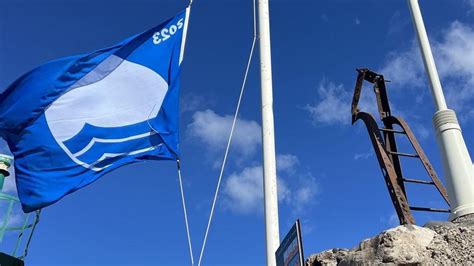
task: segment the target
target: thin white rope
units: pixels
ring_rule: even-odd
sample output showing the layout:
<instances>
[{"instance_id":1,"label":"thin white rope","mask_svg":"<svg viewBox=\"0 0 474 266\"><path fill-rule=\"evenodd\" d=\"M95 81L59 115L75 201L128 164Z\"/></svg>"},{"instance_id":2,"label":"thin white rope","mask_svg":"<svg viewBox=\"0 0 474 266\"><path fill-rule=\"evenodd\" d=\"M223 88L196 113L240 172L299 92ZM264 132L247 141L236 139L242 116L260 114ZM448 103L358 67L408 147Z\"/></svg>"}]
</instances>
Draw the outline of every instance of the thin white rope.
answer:
<instances>
[{"instance_id":1,"label":"thin white rope","mask_svg":"<svg viewBox=\"0 0 474 266\"><path fill-rule=\"evenodd\" d=\"M256 28L256 2L257 1L253 0L253 21L254 25L253 39L251 48L243 80L237 105L234 116L224 156L221 167L217 185L213 200L208 222L203 243L199 257L198 266L201 266L201 264L209 232L213 216L218 195L224 171L232 139L236 123L238 116L243 95L245 88L250 67L252 60L257 37Z\"/></svg>"},{"instance_id":2,"label":"thin white rope","mask_svg":"<svg viewBox=\"0 0 474 266\"><path fill-rule=\"evenodd\" d=\"M185 221L187 235L189 251L191 260L191 265L193 266L194 264L194 259L192 245L191 237L189 227L187 212L185 200L184 190L183 188L181 170L180 162L181 161L177 160L178 173L181 196L183 209Z\"/></svg>"},{"instance_id":3,"label":"thin white rope","mask_svg":"<svg viewBox=\"0 0 474 266\"><path fill-rule=\"evenodd\" d=\"M180 160L178 158L177 163L177 169L181 196L184 215L186 229L188 244L189 252L191 260L191 265L194 266L194 260L192 244L189 226L187 211L184 192L182 180L181 168L180 164ZM150 118L152 114L157 106L156 102L149 114L147 120L148 125L151 130L157 133L159 133L159 131L155 129L152 125L150 121ZM189 8L191 7L193 0L189 0Z\"/></svg>"}]
</instances>

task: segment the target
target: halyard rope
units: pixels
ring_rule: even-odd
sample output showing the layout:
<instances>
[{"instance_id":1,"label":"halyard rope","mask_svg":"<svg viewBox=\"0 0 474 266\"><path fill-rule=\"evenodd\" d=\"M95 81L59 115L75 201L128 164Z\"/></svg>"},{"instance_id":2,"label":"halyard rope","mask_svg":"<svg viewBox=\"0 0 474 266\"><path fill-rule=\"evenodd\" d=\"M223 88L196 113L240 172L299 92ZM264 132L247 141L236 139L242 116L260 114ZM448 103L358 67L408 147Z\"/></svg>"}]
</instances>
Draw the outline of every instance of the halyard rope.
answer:
<instances>
[{"instance_id":1,"label":"halyard rope","mask_svg":"<svg viewBox=\"0 0 474 266\"><path fill-rule=\"evenodd\" d=\"M256 24L256 2L257 1L253 0L253 39L251 48L243 80L239 97L233 120L229 137L223 159L220 172L216 189L214 196L212 205L209 217L204 239L199 257L198 266L201 266L201 264L206 244L214 212L215 206L223 175L227 159L228 154L234 131L240 108L241 102L245 88L247 80L248 74L252 60L257 37ZM192 4L192 0L190 1Z\"/></svg>"},{"instance_id":2,"label":"halyard rope","mask_svg":"<svg viewBox=\"0 0 474 266\"><path fill-rule=\"evenodd\" d=\"M189 226L187 211L184 192L182 178L180 161L181 160L177 159L177 168L179 183L181 196L184 215L186 229L188 245L191 262L191 265L194 266L194 260L192 244ZM147 121L149 128L153 131L157 133L160 133L151 125L150 121L150 117L154 110L157 104L156 103L149 115ZM190 0L188 6L190 10L193 0Z\"/></svg>"},{"instance_id":3,"label":"halyard rope","mask_svg":"<svg viewBox=\"0 0 474 266\"><path fill-rule=\"evenodd\" d=\"M191 259L191 265L194 265L194 258L193 254L191 237L190 233L186 206L184 192L183 188L181 170L180 162L181 161L177 160L178 173L180 189L182 202L183 209L185 221L187 235L188 241L189 250Z\"/></svg>"},{"instance_id":4,"label":"halyard rope","mask_svg":"<svg viewBox=\"0 0 474 266\"><path fill-rule=\"evenodd\" d=\"M186 204L183 186L180 161L178 158L177 162L178 174L182 203L185 222L187 236L188 244L189 251L191 260L191 265L194 266L194 258L192 244L189 226ZM193 2L193 0L190 0L189 3L188 8L190 9Z\"/></svg>"}]
</instances>

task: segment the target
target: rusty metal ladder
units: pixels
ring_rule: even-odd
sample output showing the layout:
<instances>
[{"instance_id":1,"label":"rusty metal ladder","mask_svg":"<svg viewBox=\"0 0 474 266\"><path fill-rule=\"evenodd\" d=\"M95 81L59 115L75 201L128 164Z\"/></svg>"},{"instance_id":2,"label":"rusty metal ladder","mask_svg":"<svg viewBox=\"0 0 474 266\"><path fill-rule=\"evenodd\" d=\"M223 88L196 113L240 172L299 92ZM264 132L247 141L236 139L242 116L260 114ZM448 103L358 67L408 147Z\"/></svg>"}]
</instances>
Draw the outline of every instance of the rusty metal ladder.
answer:
<instances>
[{"instance_id":1,"label":"rusty metal ladder","mask_svg":"<svg viewBox=\"0 0 474 266\"><path fill-rule=\"evenodd\" d=\"M359 119L363 120L366 126L376 154L393 204L399 218L400 224L416 224L411 211L450 212L450 209L441 209L424 207L410 206L408 202L405 186L405 183L412 183L435 186L449 207L447 192L409 126L402 118L392 116L391 113L385 82L383 75L378 74L367 69L357 69L358 75L354 92L351 111L353 125ZM370 113L360 111L358 105L364 81L372 83L376 97L380 119L382 120L384 127L380 129L375 119ZM400 157L414 158L420 160L431 180L414 179L405 177L401 168ZM396 141L396 135L407 137L415 153L406 153L398 151ZM394 126L399 126L401 130L394 129Z\"/></svg>"}]
</instances>

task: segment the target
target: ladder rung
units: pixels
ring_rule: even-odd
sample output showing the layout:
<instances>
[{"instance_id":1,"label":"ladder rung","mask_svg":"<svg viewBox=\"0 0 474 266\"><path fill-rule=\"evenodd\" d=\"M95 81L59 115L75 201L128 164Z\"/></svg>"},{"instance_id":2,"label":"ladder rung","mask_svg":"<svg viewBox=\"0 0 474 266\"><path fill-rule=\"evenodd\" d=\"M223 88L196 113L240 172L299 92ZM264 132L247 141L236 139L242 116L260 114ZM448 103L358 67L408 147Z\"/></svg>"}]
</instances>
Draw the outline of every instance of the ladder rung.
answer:
<instances>
[{"instance_id":1,"label":"ladder rung","mask_svg":"<svg viewBox=\"0 0 474 266\"><path fill-rule=\"evenodd\" d=\"M386 132L390 132L400 134L406 134L406 133L405 131L401 131L390 129L383 128L379 128L380 131Z\"/></svg>"},{"instance_id":2,"label":"ladder rung","mask_svg":"<svg viewBox=\"0 0 474 266\"><path fill-rule=\"evenodd\" d=\"M418 179L403 178L402 180L405 182L416 183L421 184L434 185L435 183L431 181L420 180Z\"/></svg>"},{"instance_id":3,"label":"ladder rung","mask_svg":"<svg viewBox=\"0 0 474 266\"><path fill-rule=\"evenodd\" d=\"M415 158L419 158L419 155L415 154L401 153L399 152L387 151L387 153L396 155L400 156L411 157Z\"/></svg>"},{"instance_id":4,"label":"ladder rung","mask_svg":"<svg viewBox=\"0 0 474 266\"><path fill-rule=\"evenodd\" d=\"M425 207L416 207L410 206L410 210L416 211L420 211L437 212L450 213L450 210L444 209L429 208Z\"/></svg>"}]
</instances>

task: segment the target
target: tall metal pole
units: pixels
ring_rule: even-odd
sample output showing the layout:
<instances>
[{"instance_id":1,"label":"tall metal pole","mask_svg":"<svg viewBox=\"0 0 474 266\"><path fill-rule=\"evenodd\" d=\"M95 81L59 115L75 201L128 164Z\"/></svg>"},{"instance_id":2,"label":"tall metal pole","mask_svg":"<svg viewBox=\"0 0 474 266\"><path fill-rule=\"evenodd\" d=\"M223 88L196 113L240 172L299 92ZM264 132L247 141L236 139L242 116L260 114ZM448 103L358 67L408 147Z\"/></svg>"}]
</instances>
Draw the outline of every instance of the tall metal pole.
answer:
<instances>
[{"instance_id":1,"label":"tall metal pole","mask_svg":"<svg viewBox=\"0 0 474 266\"><path fill-rule=\"evenodd\" d=\"M408 0L409 6L420 46L425 68L428 75L437 112L433 116L433 122L436 133L437 142L440 150L444 171L445 178L451 209L451 213L450 220L469 214L474 214L474 172L472 162L462 135L461 129L454 111L447 108L447 106L431 49L418 2L418 0Z\"/></svg>"},{"instance_id":2,"label":"tall metal pole","mask_svg":"<svg viewBox=\"0 0 474 266\"><path fill-rule=\"evenodd\" d=\"M268 0L259 0L258 2L260 49L262 112L262 127L263 149L263 171L265 222L266 244L266 258L267 266L275 266L276 262L275 253L280 243L279 236L278 202L277 195L276 159L275 152L274 123L273 108L272 75L271 50L269 12L269 7Z\"/></svg>"}]
</instances>

